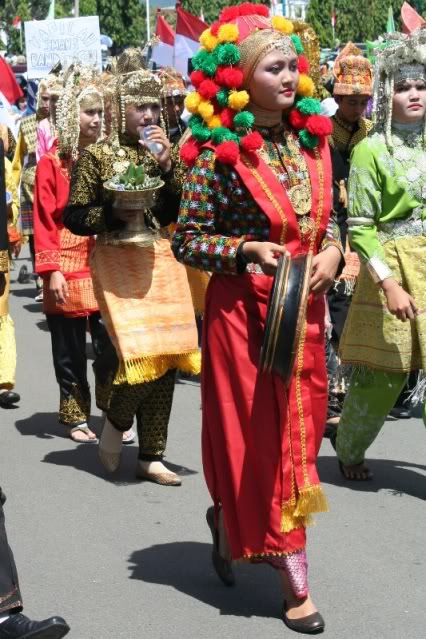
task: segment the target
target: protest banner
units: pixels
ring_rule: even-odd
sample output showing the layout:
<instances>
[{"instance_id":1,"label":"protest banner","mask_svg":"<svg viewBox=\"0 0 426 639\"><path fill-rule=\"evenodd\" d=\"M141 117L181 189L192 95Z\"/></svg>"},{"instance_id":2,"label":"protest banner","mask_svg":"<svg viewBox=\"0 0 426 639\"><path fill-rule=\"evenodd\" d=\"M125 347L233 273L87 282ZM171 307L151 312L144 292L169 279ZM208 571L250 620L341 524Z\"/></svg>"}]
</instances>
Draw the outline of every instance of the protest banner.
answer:
<instances>
[{"instance_id":1,"label":"protest banner","mask_svg":"<svg viewBox=\"0 0 426 639\"><path fill-rule=\"evenodd\" d=\"M87 64L95 64L101 71L102 65L99 20L98 16L87 16L79 18L70 18L25 22L25 33L28 79L42 78L47 75L54 66L60 62L64 68L77 61Z\"/></svg>"}]
</instances>

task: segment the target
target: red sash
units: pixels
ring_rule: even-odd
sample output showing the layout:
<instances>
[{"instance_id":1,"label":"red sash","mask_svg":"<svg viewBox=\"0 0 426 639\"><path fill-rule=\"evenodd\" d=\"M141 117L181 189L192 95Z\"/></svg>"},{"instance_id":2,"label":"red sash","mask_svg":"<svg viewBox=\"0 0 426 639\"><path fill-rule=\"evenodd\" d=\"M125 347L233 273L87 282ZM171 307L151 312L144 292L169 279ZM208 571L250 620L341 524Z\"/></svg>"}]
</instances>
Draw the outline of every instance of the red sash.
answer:
<instances>
[{"instance_id":1,"label":"red sash","mask_svg":"<svg viewBox=\"0 0 426 639\"><path fill-rule=\"evenodd\" d=\"M301 236L296 213L285 188L265 161L255 153L247 153L238 160L235 169L256 202L268 218L270 222L270 241L280 244L285 243L291 254L295 254L308 251L310 247L310 242L303 244ZM328 143L324 141L315 152L301 148L307 165L311 182L312 198L311 219L318 224L318 228L312 249L317 253L329 221L332 191L331 160Z\"/></svg>"}]
</instances>

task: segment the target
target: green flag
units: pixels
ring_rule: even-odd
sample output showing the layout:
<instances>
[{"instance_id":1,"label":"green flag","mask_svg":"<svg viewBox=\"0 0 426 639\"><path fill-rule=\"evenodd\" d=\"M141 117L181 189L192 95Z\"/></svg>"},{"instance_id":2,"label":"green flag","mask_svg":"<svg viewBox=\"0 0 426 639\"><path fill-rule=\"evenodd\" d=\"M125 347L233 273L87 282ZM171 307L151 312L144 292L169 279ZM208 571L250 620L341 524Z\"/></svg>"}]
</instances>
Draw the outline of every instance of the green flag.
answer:
<instances>
[{"instance_id":1,"label":"green flag","mask_svg":"<svg viewBox=\"0 0 426 639\"><path fill-rule=\"evenodd\" d=\"M388 13L387 23L386 28L386 32L389 33L395 33L396 29L395 30L395 25L393 11L392 6L389 6Z\"/></svg>"}]
</instances>

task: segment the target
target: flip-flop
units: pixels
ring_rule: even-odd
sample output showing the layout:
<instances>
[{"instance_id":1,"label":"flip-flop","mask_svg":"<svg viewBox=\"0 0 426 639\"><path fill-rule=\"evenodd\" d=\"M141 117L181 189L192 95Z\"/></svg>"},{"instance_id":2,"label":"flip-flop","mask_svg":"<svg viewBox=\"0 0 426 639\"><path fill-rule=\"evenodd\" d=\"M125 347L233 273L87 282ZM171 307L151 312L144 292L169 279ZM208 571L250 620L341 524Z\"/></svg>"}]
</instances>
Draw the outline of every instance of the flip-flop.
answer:
<instances>
[{"instance_id":1,"label":"flip-flop","mask_svg":"<svg viewBox=\"0 0 426 639\"><path fill-rule=\"evenodd\" d=\"M123 445L127 445L133 443L136 439L136 434L134 430L132 429L128 430L130 431L124 431L129 433L129 436L125 439L123 439Z\"/></svg>"},{"instance_id":2,"label":"flip-flop","mask_svg":"<svg viewBox=\"0 0 426 639\"><path fill-rule=\"evenodd\" d=\"M89 437L90 433L91 433L90 429L86 426L76 426L70 429L69 428L68 434L69 438L74 442L80 444L80 443L84 444L88 443L92 444L93 443L98 443L98 439L96 437L92 439L82 440L77 440L72 437L73 432L81 431Z\"/></svg>"}]
</instances>

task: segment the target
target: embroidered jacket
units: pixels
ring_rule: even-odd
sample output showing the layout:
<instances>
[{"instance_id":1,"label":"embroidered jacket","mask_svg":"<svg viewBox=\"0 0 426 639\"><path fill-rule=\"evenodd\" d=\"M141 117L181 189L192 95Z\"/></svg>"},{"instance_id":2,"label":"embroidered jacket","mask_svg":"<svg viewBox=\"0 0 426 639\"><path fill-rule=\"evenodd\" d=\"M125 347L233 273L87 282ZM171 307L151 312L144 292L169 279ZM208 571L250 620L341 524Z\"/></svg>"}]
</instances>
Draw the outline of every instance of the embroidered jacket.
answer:
<instances>
[{"instance_id":1,"label":"embroidered jacket","mask_svg":"<svg viewBox=\"0 0 426 639\"><path fill-rule=\"evenodd\" d=\"M98 310L91 278L89 259L95 244L94 238L84 238L76 236L63 226L63 212L69 198L70 174L71 167L69 161L59 157L56 142L49 153L43 156L37 166L34 199L34 222L35 258L36 272L45 277L46 284L43 304L45 313L56 313L74 317L87 315ZM57 304L47 286L48 276L54 271L60 271L67 281L69 297L65 304Z\"/></svg>"},{"instance_id":2,"label":"embroidered jacket","mask_svg":"<svg viewBox=\"0 0 426 639\"><path fill-rule=\"evenodd\" d=\"M256 203L237 172L231 166L215 161L214 152L208 149L201 154L188 176L183 189L181 204L177 227L172 242L172 247L177 258L186 264L204 270L221 273L236 274L245 270L239 259L238 248L243 241L267 241L270 233L269 219ZM265 143L261 153L276 176L286 189L294 186L303 185L310 190L309 176L306 167L299 163L301 154L291 152L281 125L271 130L261 130ZM339 229L332 219L328 226L326 234L322 241L322 250L331 244L338 246L340 250ZM293 146L297 144L297 138L293 136ZM297 219L301 220L307 216L302 215Z\"/></svg>"}]
</instances>

